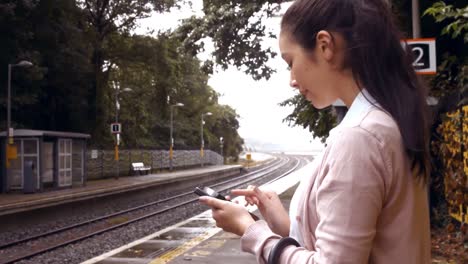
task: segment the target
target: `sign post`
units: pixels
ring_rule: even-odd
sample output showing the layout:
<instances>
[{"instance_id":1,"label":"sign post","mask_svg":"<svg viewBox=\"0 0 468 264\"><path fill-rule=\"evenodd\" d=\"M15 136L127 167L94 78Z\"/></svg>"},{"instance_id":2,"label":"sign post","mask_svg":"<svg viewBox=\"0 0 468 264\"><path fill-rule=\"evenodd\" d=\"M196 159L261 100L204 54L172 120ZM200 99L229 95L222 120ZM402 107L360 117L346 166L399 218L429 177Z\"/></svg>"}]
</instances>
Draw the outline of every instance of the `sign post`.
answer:
<instances>
[{"instance_id":1,"label":"sign post","mask_svg":"<svg viewBox=\"0 0 468 264\"><path fill-rule=\"evenodd\" d=\"M120 134L121 132L121 123L112 123L110 129L111 127L111 133L114 134Z\"/></svg>"},{"instance_id":2,"label":"sign post","mask_svg":"<svg viewBox=\"0 0 468 264\"><path fill-rule=\"evenodd\" d=\"M116 179L120 178L119 177L119 147L120 139L121 127L121 123L117 123L117 122L111 124L111 133L116 135L116 141L114 151L114 159L117 163L117 174L115 178Z\"/></svg>"},{"instance_id":3,"label":"sign post","mask_svg":"<svg viewBox=\"0 0 468 264\"><path fill-rule=\"evenodd\" d=\"M435 38L418 38L416 39L407 39L406 43L411 49L414 55L414 59L413 66L417 74L428 75L432 74L436 74L436 47ZM405 43L402 44L405 45Z\"/></svg>"},{"instance_id":4,"label":"sign post","mask_svg":"<svg viewBox=\"0 0 468 264\"><path fill-rule=\"evenodd\" d=\"M249 154L246 154L247 166L248 169L249 167L249 166L252 160L251 153L247 153Z\"/></svg>"}]
</instances>

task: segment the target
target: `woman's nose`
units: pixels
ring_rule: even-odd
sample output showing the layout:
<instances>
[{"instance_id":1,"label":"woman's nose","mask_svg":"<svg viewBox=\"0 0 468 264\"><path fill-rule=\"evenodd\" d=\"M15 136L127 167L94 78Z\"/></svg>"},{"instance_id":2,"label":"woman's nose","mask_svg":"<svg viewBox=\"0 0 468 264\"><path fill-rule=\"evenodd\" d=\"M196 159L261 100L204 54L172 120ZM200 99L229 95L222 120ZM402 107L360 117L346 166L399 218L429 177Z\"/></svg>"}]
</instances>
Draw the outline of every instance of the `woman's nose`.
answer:
<instances>
[{"instance_id":1,"label":"woman's nose","mask_svg":"<svg viewBox=\"0 0 468 264\"><path fill-rule=\"evenodd\" d=\"M290 81L290 86L293 88L299 88L299 86L296 80L295 81L294 79Z\"/></svg>"}]
</instances>

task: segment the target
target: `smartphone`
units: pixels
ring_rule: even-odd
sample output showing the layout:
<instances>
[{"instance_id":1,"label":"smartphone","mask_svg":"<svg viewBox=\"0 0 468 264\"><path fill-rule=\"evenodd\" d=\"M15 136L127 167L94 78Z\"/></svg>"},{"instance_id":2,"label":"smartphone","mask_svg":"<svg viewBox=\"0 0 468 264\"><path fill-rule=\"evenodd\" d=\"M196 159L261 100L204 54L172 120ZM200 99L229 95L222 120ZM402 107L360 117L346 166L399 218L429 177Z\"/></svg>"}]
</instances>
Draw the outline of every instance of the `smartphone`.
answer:
<instances>
[{"instance_id":1,"label":"smartphone","mask_svg":"<svg viewBox=\"0 0 468 264\"><path fill-rule=\"evenodd\" d=\"M194 191L197 195L202 196L208 196L222 200L226 200L225 197L220 194L214 190L208 187L203 187L201 188L196 186Z\"/></svg>"},{"instance_id":2,"label":"smartphone","mask_svg":"<svg viewBox=\"0 0 468 264\"><path fill-rule=\"evenodd\" d=\"M200 196L208 196L222 200L226 201L225 197L220 194L214 190L208 187L195 187L194 192L195 193ZM250 212L249 213L254 220L257 221L259 220L259 217L254 214Z\"/></svg>"}]
</instances>

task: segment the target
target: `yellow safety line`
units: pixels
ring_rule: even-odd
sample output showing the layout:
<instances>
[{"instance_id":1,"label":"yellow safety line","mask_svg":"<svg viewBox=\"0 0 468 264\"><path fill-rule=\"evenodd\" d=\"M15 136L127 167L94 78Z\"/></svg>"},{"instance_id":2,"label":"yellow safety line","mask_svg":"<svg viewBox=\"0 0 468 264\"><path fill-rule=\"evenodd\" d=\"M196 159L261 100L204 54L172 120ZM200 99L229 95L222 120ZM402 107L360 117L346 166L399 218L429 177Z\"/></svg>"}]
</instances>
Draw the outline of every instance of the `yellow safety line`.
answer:
<instances>
[{"instance_id":1,"label":"yellow safety line","mask_svg":"<svg viewBox=\"0 0 468 264\"><path fill-rule=\"evenodd\" d=\"M202 242L208 238L214 235L220 231L221 229L217 228L213 228L199 236L185 242L184 243L173 250L169 251L158 257L149 263L150 264L163 264L167 263L177 257L181 255L190 249L194 247Z\"/></svg>"}]
</instances>

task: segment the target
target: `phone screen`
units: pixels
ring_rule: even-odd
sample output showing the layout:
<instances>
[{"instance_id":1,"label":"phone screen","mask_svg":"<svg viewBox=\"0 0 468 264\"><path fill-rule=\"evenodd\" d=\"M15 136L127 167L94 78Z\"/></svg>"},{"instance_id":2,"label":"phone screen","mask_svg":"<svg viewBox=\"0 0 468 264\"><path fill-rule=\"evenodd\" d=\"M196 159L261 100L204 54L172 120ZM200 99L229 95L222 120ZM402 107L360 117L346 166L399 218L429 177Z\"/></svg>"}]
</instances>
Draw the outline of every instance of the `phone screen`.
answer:
<instances>
[{"instance_id":1,"label":"phone screen","mask_svg":"<svg viewBox=\"0 0 468 264\"><path fill-rule=\"evenodd\" d=\"M206 195L215 198L223 200L226 200L225 197L220 194L214 190L208 187L203 187L202 189L198 187L196 187L194 191L196 194L201 196ZM254 214L250 212L249 213L255 221L259 221L259 217Z\"/></svg>"},{"instance_id":2,"label":"phone screen","mask_svg":"<svg viewBox=\"0 0 468 264\"><path fill-rule=\"evenodd\" d=\"M224 200L226 200L225 197L220 194L214 190L208 187L204 187L202 188L196 187L194 191L197 194L201 196L205 195L208 196L219 199Z\"/></svg>"},{"instance_id":3,"label":"phone screen","mask_svg":"<svg viewBox=\"0 0 468 264\"><path fill-rule=\"evenodd\" d=\"M205 192L210 196L215 197L219 194L218 193L212 189L208 187L204 187L203 190Z\"/></svg>"}]
</instances>

